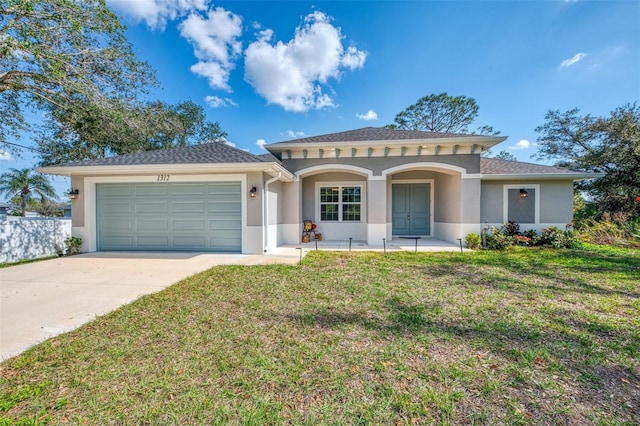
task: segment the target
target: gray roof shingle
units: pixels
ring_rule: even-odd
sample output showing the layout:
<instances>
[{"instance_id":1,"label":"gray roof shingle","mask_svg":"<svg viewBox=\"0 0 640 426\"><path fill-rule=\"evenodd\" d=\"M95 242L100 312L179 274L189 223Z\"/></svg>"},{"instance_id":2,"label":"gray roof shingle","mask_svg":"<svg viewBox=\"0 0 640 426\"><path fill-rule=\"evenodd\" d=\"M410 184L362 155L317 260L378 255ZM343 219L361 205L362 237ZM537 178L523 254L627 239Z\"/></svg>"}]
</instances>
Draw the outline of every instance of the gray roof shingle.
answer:
<instances>
[{"instance_id":1,"label":"gray roof shingle","mask_svg":"<svg viewBox=\"0 0 640 426\"><path fill-rule=\"evenodd\" d=\"M478 137L478 135L472 135L452 133L430 132L382 128L370 127L309 137L273 143L267 146L277 146L278 144L305 143L331 143L348 142L367 141L398 140L421 139L435 139L459 137Z\"/></svg>"},{"instance_id":2,"label":"gray roof shingle","mask_svg":"<svg viewBox=\"0 0 640 426\"><path fill-rule=\"evenodd\" d=\"M481 174L486 175L498 174L499 175L515 175L538 174L568 174L583 173L583 172L555 166L551 166L515 161L506 160L494 158L481 157L480 162L480 168Z\"/></svg>"},{"instance_id":3,"label":"gray roof shingle","mask_svg":"<svg viewBox=\"0 0 640 426\"><path fill-rule=\"evenodd\" d=\"M211 142L209 143L135 153L106 158L81 161L63 164L58 166L94 166L127 165L172 164L199 164L252 163L270 162L269 160L255 155L220 142Z\"/></svg>"}]
</instances>

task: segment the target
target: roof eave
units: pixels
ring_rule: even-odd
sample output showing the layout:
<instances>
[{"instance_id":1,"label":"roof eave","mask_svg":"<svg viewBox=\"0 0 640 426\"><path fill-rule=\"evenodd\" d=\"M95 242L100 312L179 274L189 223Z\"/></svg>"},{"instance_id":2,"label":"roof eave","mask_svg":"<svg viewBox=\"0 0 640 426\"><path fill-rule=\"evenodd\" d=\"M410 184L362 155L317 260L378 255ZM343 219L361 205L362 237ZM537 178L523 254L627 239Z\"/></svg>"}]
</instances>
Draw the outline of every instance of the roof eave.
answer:
<instances>
[{"instance_id":1,"label":"roof eave","mask_svg":"<svg viewBox=\"0 0 640 426\"><path fill-rule=\"evenodd\" d=\"M94 176L121 175L142 175L160 173L164 174L171 173L186 173L191 174L206 173L208 174L217 173L265 172L274 177L279 176L281 181L288 182L292 182L296 180L295 176L281 165L275 162L257 162L255 163L211 163L179 164L157 164L135 165L104 165L82 166L48 166L36 168L38 172L56 175L66 176L79 175L83 176L90 175Z\"/></svg>"},{"instance_id":2,"label":"roof eave","mask_svg":"<svg viewBox=\"0 0 640 426\"><path fill-rule=\"evenodd\" d=\"M328 141L322 142L280 142L263 145L269 152L281 152L288 149L331 148L367 147L373 145L396 146L419 146L447 144L466 144L470 145L477 144L482 145L485 149L490 148L506 140L507 136L482 136L447 137L439 138L417 139L372 140L356 141L348 141L332 142Z\"/></svg>"},{"instance_id":3,"label":"roof eave","mask_svg":"<svg viewBox=\"0 0 640 426\"><path fill-rule=\"evenodd\" d=\"M593 179L602 177L605 175L601 173L595 173L578 172L574 173L539 173L517 174L481 174L481 180L569 180L576 181Z\"/></svg>"}]
</instances>

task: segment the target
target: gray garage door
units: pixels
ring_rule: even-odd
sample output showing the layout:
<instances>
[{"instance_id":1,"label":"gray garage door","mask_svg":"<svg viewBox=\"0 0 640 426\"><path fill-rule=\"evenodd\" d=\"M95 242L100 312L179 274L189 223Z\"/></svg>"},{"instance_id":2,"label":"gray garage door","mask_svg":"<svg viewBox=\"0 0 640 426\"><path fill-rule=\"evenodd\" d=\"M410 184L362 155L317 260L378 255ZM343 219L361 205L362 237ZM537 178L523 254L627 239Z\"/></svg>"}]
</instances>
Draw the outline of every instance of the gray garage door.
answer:
<instances>
[{"instance_id":1,"label":"gray garage door","mask_svg":"<svg viewBox=\"0 0 640 426\"><path fill-rule=\"evenodd\" d=\"M204 251L241 252L241 209L240 182L224 182L214 183L155 183L97 184L97 226L98 250L111 251L147 250L152 251Z\"/></svg>"}]
</instances>

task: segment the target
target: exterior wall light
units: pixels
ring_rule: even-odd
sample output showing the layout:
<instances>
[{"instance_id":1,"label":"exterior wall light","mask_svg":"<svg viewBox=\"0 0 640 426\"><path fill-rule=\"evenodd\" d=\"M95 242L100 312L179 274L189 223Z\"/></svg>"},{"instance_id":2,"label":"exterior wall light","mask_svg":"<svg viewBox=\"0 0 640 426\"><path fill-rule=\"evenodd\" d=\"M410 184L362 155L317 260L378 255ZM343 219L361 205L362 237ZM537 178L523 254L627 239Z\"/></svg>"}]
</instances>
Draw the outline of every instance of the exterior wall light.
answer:
<instances>
[{"instance_id":1,"label":"exterior wall light","mask_svg":"<svg viewBox=\"0 0 640 426\"><path fill-rule=\"evenodd\" d=\"M77 189L72 189L69 191L69 195L70 199L74 200L78 198L79 192L80 191L76 188Z\"/></svg>"},{"instance_id":2,"label":"exterior wall light","mask_svg":"<svg viewBox=\"0 0 640 426\"><path fill-rule=\"evenodd\" d=\"M527 198L528 196L528 192L524 189L520 189L519 193L519 197L522 199Z\"/></svg>"},{"instance_id":3,"label":"exterior wall light","mask_svg":"<svg viewBox=\"0 0 640 426\"><path fill-rule=\"evenodd\" d=\"M249 192L249 195L251 198L255 198L257 195L257 189L254 185Z\"/></svg>"}]
</instances>

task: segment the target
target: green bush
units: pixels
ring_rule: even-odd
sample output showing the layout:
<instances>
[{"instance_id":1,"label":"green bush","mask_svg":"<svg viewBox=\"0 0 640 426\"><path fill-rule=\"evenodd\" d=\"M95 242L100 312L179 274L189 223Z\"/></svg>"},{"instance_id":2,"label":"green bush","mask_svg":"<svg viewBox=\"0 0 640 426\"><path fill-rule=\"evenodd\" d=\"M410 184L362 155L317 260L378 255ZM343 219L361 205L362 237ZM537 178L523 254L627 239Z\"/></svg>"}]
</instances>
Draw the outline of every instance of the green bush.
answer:
<instances>
[{"instance_id":1,"label":"green bush","mask_svg":"<svg viewBox=\"0 0 640 426\"><path fill-rule=\"evenodd\" d=\"M504 227L501 228L491 227L488 232L486 238L486 245L488 249L497 250L501 250L515 243L515 239L504 231Z\"/></svg>"},{"instance_id":2,"label":"green bush","mask_svg":"<svg viewBox=\"0 0 640 426\"><path fill-rule=\"evenodd\" d=\"M467 248L472 249L476 249L480 248L481 244L481 236L476 233L468 233L470 234L466 235L465 240Z\"/></svg>"},{"instance_id":3,"label":"green bush","mask_svg":"<svg viewBox=\"0 0 640 426\"><path fill-rule=\"evenodd\" d=\"M530 240L529 246L533 246L540 245L540 236L535 229L530 229L523 232L522 235L529 238Z\"/></svg>"},{"instance_id":4,"label":"green bush","mask_svg":"<svg viewBox=\"0 0 640 426\"><path fill-rule=\"evenodd\" d=\"M503 230L506 235L510 236L514 236L521 235L520 230L520 225L517 223L513 221L509 221L509 222L503 225Z\"/></svg>"},{"instance_id":5,"label":"green bush","mask_svg":"<svg viewBox=\"0 0 640 426\"><path fill-rule=\"evenodd\" d=\"M555 248L575 248L578 244L572 231L566 230L563 231L556 226L552 227L543 229L542 234L540 237L540 245L547 246Z\"/></svg>"},{"instance_id":6,"label":"green bush","mask_svg":"<svg viewBox=\"0 0 640 426\"><path fill-rule=\"evenodd\" d=\"M82 244L82 239L79 237L70 237L64 240L64 242L67 249L67 253L68 255L72 255L80 253L80 251Z\"/></svg>"}]
</instances>

